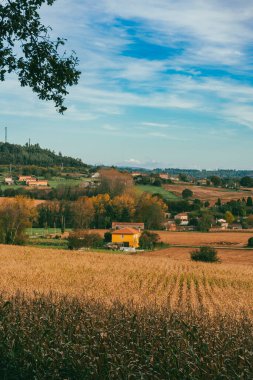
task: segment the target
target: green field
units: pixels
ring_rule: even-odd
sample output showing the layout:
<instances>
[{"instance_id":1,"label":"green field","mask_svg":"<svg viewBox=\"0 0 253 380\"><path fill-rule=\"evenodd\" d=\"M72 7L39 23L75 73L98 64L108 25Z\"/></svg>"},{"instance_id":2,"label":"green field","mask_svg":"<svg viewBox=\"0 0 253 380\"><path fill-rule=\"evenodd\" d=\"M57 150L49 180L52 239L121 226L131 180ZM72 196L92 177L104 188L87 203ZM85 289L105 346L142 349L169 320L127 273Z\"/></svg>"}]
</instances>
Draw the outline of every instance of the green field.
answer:
<instances>
[{"instance_id":1,"label":"green field","mask_svg":"<svg viewBox=\"0 0 253 380\"><path fill-rule=\"evenodd\" d=\"M9 189L15 189L15 190L20 188L24 188L24 186L20 185L5 185L4 183L0 183L0 187L2 191Z\"/></svg>"},{"instance_id":2,"label":"green field","mask_svg":"<svg viewBox=\"0 0 253 380\"><path fill-rule=\"evenodd\" d=\"M70 178L54 177L48 181L48 182L50 188L55 188L58 186L78 186L79 184L88 180L88 178L78 178L76 179ZM2 190L11 189L17 189L22 187L23 188L28 189L28 187L20 184L9 185L5 185L4 180L4 178L0 178L0 186ZM37 177L40 179L44 179L44 177Z\"/></svg>"},{"instance_id":3,"label":"green field","mask_svg":"<svg viewBox=\"0 0 253 380\"><path fill-rule=\"evenodd\" d=\"M163 198L167 200L174 201L180 200L180 198L171 192L168 191L161 187L149 185L137 185L136 188L136 190L138 194L142 194L143 192L147 192L153 194L160 194Z\"/></svg>"},{"instance_id":4,"label":"green field","mask_svg":"<svg viewBox=\"0 0 253 380\"><path fill-rule=\"evenodd\" d=\"M61 234L61 229L59 228L28 228L26 231L26 232L29 236L30 237L45 236L51 234ZM70 229L65 229L65 231L70 231Z\"/></svg>"},{"instance_id":5,"label":"green field","mask_svg":"<svg viewBox=\"0 0 253 380\"><path fill-rule=\"evenodd\" d=\"M78 186L80 183L85 181L85 179L72 179L74 178L68 179L59 177L55 177L48 181L48 183L51 188L55 188L58 186Z\"/></svg>"}]
</instances>

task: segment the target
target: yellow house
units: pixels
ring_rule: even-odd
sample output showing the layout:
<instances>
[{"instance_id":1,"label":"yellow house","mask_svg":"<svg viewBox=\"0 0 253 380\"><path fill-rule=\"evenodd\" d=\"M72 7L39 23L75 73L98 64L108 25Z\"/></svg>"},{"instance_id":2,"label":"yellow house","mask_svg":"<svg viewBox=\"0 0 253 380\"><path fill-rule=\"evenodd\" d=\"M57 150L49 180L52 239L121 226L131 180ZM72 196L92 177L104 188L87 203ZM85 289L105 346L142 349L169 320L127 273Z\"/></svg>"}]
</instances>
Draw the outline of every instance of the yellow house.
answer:
<instances>
[{"instance_id":1,"label":"yellow house","mask_svg":"<svg viewBox=\"0 0 253 380\"><path fill-rule=\"evenodd\" d=\"M128 228L124 228L122 229L116 230L112 232L112 243L118 244L123 246L126 247L132 247L136 248L139 247L139 240L141 233L138 231L134 229Z\"/></svg>"}]
</instances>

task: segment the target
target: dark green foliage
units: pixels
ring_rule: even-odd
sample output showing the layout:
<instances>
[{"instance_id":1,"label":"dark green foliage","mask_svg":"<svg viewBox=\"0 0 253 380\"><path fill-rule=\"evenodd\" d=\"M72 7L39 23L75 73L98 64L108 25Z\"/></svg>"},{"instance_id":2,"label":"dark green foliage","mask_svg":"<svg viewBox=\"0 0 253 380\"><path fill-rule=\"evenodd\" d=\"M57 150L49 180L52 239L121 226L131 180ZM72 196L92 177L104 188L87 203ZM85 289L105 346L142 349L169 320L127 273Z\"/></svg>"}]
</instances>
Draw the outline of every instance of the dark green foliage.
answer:
<instances>
[{"instance_id":1,"label":"dark green foliage","mask_svg":"<svg viewBox=\"0 0 253 380\"><path fill-rule=\"evenodd\" d=\"M185 199L187 199L193 196L193 192L189 189L184 189L182 192L182 197Z\"/></svg>"},{"instance_id":2,"label":"dark green foliage","mask_svg":"<svg viewBox=\"0 0 253 380\"><path fill-rule=\"evenodd\" d=\"M110 232L105 232L104 237L104 242L107 243L111 242L112 240L112 233Z\"/></svg>"},{"instance_id":3,"label":"dark green foliage","mask_svg":"<svg viewBox=\"0 0 253 380\"><path fill-rule=\"evenodd\" d=\"M210 179L212 183L215 187L221 186L222 182L221 178L218 176L211 176Z\"/></svg>"},{"instance_id":4,"label":"dark green foliage","mask_svg":"<svg viewBox=\"0 0 253 380\"><path fill-rule=\"evenodd\" d=\"M252 237L248 239L248 247L253 248L253 237Z\"/></svg>"},{"instance_id":5,"label":"dark green foliage","mask_svg":"<svg viewBox=\"0 0 253 380\"><path fill-rule=\"evenodd\" d=\"M67 87L77 84L81 73L75 69L78 64L78 60L74 53L68 56L62 48L65 43L64 39L58 38L54 41L50 40L49 32L51 28L42 24L40 19L39 10L43 4L52 5L55 0L3 0L0 5L1 22L0 27L0 80L4 81L7 73L15 72L18 76L21 86L30 86L40 99L53 101L59 112L62 113L67 109L64 105L64 98L68 94Z\"/></svg>"},{"instance_id":6,"label":"dark green foliage","mask_svg":"<svg viewBox=\"0 0 253 380\"><path fill-rule=\"evenodd\" d=\"M83 247L92 248L100 248L102 247L104 242L100 235L96 233L91 233L84 231L76 231L78 232L73 232L69 234L68 241L68 245L69 249L78 249Z\"/></svg>"},{"instance_id":7,"label":"dark green foliage","mask_svg":"<svg viewBox=\"0 0 253 380\"><path fill-rule=\"evenodd\" d=\"M101 303L85 300L81 302L64 298L56 299L52 297L38 296L31 300L18 295L8 300L0 298L0 378L8 380L47 379L89 380L138 379L156 380L165 379L194 379L198 380L225 379L241 379L248 380L253 378L253 357L252 348L253 342L252 323L246 315L236 320L231 316L217 315L212 318L203 311L198 316L192 312L173 312L168 308L139 308L116 303L111 306L106 306Z\"/></svg>"},{"instance_id":8,"label":"dark green foliage","mask_svg":"<svg viewBox=\"0 0 253 380\"><path fill-rule=\"evenodd\" d=\"M32 174L40 176L41 175L45 175L45 171L41 167L59 166L63 164L64 167L88 167L81 160L70 157L60 155L48 149L41 148L38 144L21 146L21 145L0 142L0 165L10 164L17 165L32 165L26 168L21 168L21 172L18 174L30 175ZM56 173L51 169L52 170L47 173L53 175ZM36 170L36 166L38 166Z\"/></svg>"},{"instance_id":9,"label":"dark green foliage","mask_svg":"<svg viewBox=\"0 0 253 380\"><path fill-rule=\"evenodd\" d=\"M248 187L253 187L253 178L248 176L244 176L246 177L243 177L240 181L241 186Z\"/></svg>"},{"instance_id":10,"label":"dark green foliage","mask_svg":"<svg viewBox=\"0 0 253 380\"><path fill-rule=\"evenodd\" d=\"M248 208L249 207L252 207L253 206L253 202L252 197L248 197L247 200L246 204Z\"/></svg>"},{"instance_id":11,"label":"dark green foliage","mask_svg":"<svg viewBox=\"0 0 253 380\"><path fill-rule=\"evenodd\" d=\"M212 216L209 214L203 214L201 218L199 220L198 225L197 227L199 231L204 232L208 232L211 227L212 221Z\"/></svg>"},{"instance_id":12,"label":"dark green foliage","mask_svg":"<svg viewBox=\"0 0 253 380\"><path fill-rule=\"evenodd\" d=\"M189 180L188 175L184 173L180 173L179 176L179 180L183 182L188 182Z\"/></svg>"},{"instance_id":13,"label":"dark green foliage","mask_svg":"<svg viewBox=\"0 0 253 380\"><path fill-rule=\"evenodd\" d=\"M155 178L154 183L153 181L153 186L161 187L163 183L163 181L159 178Z\"/></svg>"},{"instance_id":14,"label":"dark green foliage","mask_svg":"<svg viewBox=\"0 0 253 380\"><path fill-rule=\"evenodd\" d=\"M217 253L216 249L213 248L208 246L204 246L200 248L191 252L191 258L193 261L212 262L216 262L220 261L217 255Z\"/></svg>"},{"instance_id":15,"label":"dark green foliage","mask_svg":"<svg viewBox=\"0 0 253 380\"><path fill-rule=\"evenodd\" d=\"M140 248L145 249L154 249L157 244L159 243L160 239L159 235L156 233L155 233L148 231L143 231L141 235L139 240Z\"/></svg>"}]
</instances>

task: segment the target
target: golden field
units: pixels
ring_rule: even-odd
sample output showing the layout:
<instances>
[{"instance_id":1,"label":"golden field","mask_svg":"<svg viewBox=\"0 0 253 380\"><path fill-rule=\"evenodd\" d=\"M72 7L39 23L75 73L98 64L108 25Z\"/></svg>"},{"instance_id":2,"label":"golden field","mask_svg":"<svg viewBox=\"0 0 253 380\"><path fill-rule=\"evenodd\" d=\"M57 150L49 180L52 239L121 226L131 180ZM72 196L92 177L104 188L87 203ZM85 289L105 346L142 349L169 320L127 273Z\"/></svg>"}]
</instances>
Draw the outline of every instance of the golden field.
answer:
<instances>
[{"instance_id":1,"label":"golden field","mask_svg":"<svg viewBox=\"0 0 253 380\"><path fill-rule=\"evenodd\" d=\"M194 263L189 260L189 249L177 248L171 248L160 251L143 253L136 255L53 250L30 247L7 246L1 245L0 250L0 265L1 269L0 288L8 296L20 291L32 296L34 292L46 293L53 292L60 295L77 296L80 300L89 298L110 303L117 300L127 304L130 300L142 306L154 304L170 306L173 310L186 310L193 309L200 312L207 311L211 313L226 312L233 315L240 313L242 309L252 316L253 306L253 250L218 250L223 263L216 264Z\"/></svg>"},{"instance_id":2,"label":"golden field","mask_svg":"<svg viewBox=\"0 0 253 380\"><path fill-rule=\"evenodd\" d=\"M206 233L194 231L192 232L182 232L160 231L157 230L153 231L159 235L162 242L173 245L192 246L208 245L218 247L227 247L242 248L246 246L250 237L253 237L253 230L246 229L248 230L244 230L234 231L230 230L218 232L206 232ZM104 237L105 232L110 231L105 229L93 229L88 231L98 233L102 237ZM64 236L67 238L70 232L65 232Z\"/></svg>"},{"instance_id":3,"label":"golden field","mask_svg":"<svg viewBox=\"0 0 253 380\"><path fill-rule=\"evenodd\" d=\"M206 233L200 232L178 232L160 231L156 231L159 235L161 239L164 243L172 244L185 245L202 245L225 246L230 246L241 247L246 246L249 238L253 236L253 231L243 230L245 231L238 231L210 232Z\"/></svg>"}]
</instances>

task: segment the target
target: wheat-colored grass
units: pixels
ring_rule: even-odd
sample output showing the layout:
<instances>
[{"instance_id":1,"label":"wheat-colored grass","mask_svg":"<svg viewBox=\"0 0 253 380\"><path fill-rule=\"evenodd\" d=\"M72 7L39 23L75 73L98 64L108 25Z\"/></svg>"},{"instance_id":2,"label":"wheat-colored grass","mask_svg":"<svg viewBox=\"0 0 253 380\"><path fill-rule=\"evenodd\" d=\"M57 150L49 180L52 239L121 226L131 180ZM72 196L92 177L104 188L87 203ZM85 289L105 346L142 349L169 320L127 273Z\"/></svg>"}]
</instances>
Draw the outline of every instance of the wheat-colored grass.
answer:
<instances>
[{"instance_id":1,"label":"wheat-colored grass","mask_svg":"<svg viewBox=\"0 0 253 380\"><path fill-rule=\"evenodd\" d=\"M252 316L253 304L253 265L234 264L233 262L217 264L194 263L190 261L187 254L179 259L163 256L133 256L104 253L84 252L72 252L28 247L0 246L0 266L1 270L0 283L0 290L8 295L20 291L32 296L34 292L47 293L52 292L62 295L74 296L80 299L91 298L109 303L118 300L124 303L131 301L141 305L147 305L155 303L159 305L167 304L173 309L185 310L192 309L199 311L208 311L212 314L219 311L231 313L235 315L243 310Z\"/></svg>"}]
</instances>

